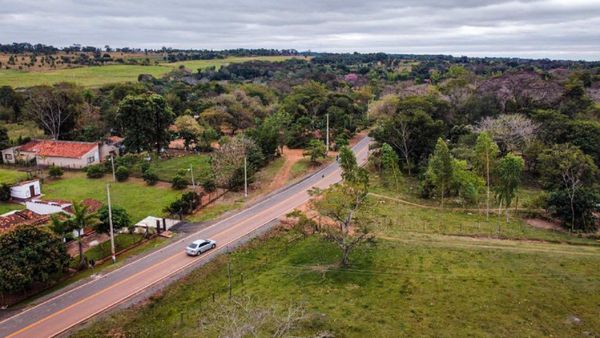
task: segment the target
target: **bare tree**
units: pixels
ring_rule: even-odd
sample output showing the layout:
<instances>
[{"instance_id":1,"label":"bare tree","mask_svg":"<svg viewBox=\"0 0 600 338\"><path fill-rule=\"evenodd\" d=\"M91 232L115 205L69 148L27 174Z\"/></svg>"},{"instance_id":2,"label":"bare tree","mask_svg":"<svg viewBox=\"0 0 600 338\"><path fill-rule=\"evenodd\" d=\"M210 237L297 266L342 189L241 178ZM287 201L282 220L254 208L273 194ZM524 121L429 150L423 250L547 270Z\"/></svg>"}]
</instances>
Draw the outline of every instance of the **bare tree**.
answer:
<instances>
[{"instance_id":1,"label":"bare tree","mask_svg":"<svg viewBox=\"0 0 600 338\"><path fill-rule=\"evenodd\" d=\"M539 125L534 122L522 114L504 114L497 117L487 117L480 121L475 129L479 133L486 132L490 134L495 141L502 145L505 151L512 152L522 153L523 149L534 139Z\"/></svg>"},{"instance_id":2,"label":"bare tree","mask_svg":"<svg viewBox=\"0 0 600 338\"><path fill-rule=\"evenodd\" d=\"M321 215L333 221L336 225L328 226L322 226L320 231L325 239L334 243L342 250L342 258L340 264L343 267L348 267L350 263L349 258L350 253L355 247L372 239L368 229L369 219L365 212L365 206L368 190L359 183L347 182L343 182L323 191L317 189L312 191L311 194L318 197L311 202L312 207Z\"/></svg>"},{"instance_id":3,"label":"bare tree","mask_svg":"<svg viewBox=\"0 0 600 338\"><path fill-rule=\"evenodd\" d=\"M74 90L76 87L69 85L61 85L53 87L44 86L33 89L29 92L29 105L26 114L31 120L33 120L49 134L55 140L59 139L64 129L70 125L73 125L79 109L79 105L83 102L81 95Z\"/></svg>"},{"instance_id":4,"label":"bare tree","mask_svg":"<svg viewBox=\"0 0 600 338\"><path fill-rule=\"evenodd\" d=\"M266 306L247 296L233 297L229 302L216 303L213 309L204 313L203 318L200 322L204 333L209 334L214 333L220 337L237 338L252 336L256 337L268 335L274 337L283 337L287 335L300 324L307 319L306 310L302 305L292 304L286 307Z\"/></svg>"}]
</instances>

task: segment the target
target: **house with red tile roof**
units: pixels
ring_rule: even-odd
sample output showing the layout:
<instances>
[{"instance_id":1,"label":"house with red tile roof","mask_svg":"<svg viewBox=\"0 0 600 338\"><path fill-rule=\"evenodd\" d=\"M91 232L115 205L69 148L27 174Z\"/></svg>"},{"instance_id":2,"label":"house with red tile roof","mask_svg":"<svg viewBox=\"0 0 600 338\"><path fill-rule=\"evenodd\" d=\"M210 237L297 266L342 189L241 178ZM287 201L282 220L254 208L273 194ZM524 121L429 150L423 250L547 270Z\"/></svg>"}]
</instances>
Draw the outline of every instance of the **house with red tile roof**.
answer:
<instances>
[{"instance_id":1,"label":"house with red tile roof","mask_svg":"<svg viewBox=\"0 0 600 338\"><path fill-rule=\"evenodd\" d=\"M100 162L100 151L98 143L88 142L63 141L49 140L33 140L23 145L2 150L2 156L5 163L31 162L35 161L37 165L45 166L56 165L60 167L77 169L86 167L86 166Z\"/></svg>"}]
</instances>

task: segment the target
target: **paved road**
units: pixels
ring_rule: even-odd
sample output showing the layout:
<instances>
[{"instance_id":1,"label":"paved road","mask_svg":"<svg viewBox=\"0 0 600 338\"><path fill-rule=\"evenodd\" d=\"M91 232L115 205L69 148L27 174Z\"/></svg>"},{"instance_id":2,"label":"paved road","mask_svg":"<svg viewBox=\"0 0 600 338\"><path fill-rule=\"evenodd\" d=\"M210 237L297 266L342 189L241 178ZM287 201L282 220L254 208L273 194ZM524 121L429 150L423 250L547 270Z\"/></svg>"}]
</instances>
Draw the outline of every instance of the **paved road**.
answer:
<instances>
[{"instance_id":1,"label":"paved road","mask_svg":"<svg viewBox=\"0 0 600 338\"><path fill-rule=\"evenodd\" d=\"M97 279L59 295L47 301L0 322L0 337L49 337L57 335L85 320L119 303L153 285L202 260L207 260L226 249L228 245L233 245L243 237L306 202L309 198L307 191L314 187L325 188L341 180L338 163L333 163L312 176L296 184L283 189L266 199L209 227L190 235L159 250L132 262ZM196 258L185 256L184 249L192 238L211 238L219 243L218 248ZM359 163L364 163L368 155L368 138L364 138L354 148Z\"/></svg>"}]
</instances>

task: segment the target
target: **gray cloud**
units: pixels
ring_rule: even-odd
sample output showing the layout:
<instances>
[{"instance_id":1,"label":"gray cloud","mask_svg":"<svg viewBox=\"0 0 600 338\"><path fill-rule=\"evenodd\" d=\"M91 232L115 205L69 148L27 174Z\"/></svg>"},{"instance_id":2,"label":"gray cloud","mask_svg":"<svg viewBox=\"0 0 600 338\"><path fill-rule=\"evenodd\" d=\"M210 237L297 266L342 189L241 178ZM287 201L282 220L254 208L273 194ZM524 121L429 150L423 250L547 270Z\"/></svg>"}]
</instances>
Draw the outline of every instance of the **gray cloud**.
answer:
<instances>
[{"instance_id":1,"label":"gray cloud","mask_svg":"<svg viewBox=\"0 0 600 338\"><path fill-rule=\"evenodd\" d=\"M98 46L157 48L161 47L222 49L229 48L291 48L306 50L340 52L344 51L406 53L426 53L481 56L518 56L522 57L600 60L600 1L596 0L445 0L405 0L401 1L381 0L255 0L201 1L186 0L170 1L86 0L0 1L0 42L26 41L65 46L75 43Z\"/></svg>"}]
</instances>

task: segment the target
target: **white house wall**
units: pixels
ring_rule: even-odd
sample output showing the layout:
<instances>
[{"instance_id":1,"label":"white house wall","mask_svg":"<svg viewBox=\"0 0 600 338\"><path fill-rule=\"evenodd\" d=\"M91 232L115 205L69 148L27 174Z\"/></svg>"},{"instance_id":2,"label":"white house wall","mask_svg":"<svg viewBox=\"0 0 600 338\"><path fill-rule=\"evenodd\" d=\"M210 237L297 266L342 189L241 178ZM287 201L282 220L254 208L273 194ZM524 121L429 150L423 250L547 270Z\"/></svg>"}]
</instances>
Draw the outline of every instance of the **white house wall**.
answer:
<instances>
[{"instance_id":1,"label":"white house wall","mask_svg":"<svg viewBox=\"0 0 600 338\"><path fill-rule=\"evenodd\" d=\"M41 190L39 181L35 181L27 183L20 185L14 186L10 188L11 196L12 198L21 199L27 199L41 194ZM34 186L34 196L30 196L30 186Z\"/></svg>"},{"instance_id":2,"label":"white house wall","mask_svg":"<svg viewBox=\"0 0 600 338\"><path fill-rule=\"evenodd\" d=\"M64 168L69 168L78 169L83 168L89 165L94 164L100 163L100 156L98 147L96 146L87 153L80 158L49 157L45 157L37 156L37 165L47 166L54 165ZM87 162L89 157L93 157L93 161Z\"/></svg>"}]
</instances>

